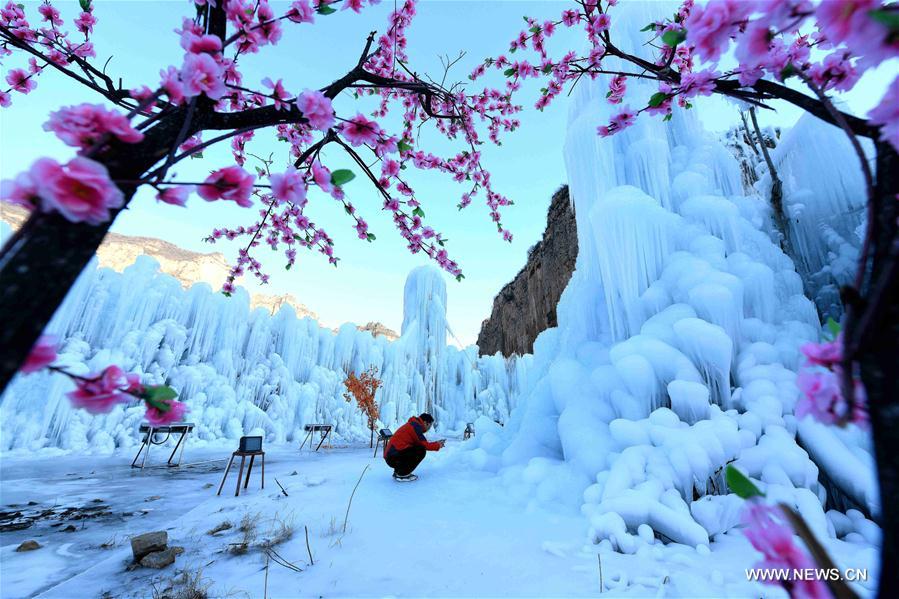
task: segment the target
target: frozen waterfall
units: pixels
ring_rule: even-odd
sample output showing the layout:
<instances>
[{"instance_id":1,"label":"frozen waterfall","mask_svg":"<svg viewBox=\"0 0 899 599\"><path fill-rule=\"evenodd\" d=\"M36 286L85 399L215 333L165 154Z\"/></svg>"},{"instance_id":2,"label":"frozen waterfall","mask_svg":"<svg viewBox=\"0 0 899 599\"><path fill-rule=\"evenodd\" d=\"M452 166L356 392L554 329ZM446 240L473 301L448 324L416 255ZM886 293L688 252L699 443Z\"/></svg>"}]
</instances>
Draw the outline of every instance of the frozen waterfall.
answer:
<instances>
[{"instance_id":1,"label":"frozen waterfall","mask_svg":"<svg viewBox=\"0 0 899 599\"><path fill-rule=\"evenodd\" d=\"M417 268L409 276L405 289L404 319L401 339L391 342L345 323L336 334L308 318L299 319L288 305L272 316L264 308L250 309L248 294L241 288L231 299L200 283L185 291L176 279L158 272L157 263L144 255L122 273L90 266L82 275L47 329L62 339L61 363L77 374L87 374L113 363L128 371L140 373L145 384L170 383L191 409L187 419L195 424L199 440L233 439L261 428L269 441L284 442L302 438L305 423L322 422L334 424L337 437L346 441L369 439L365 420L356 406L343 400L346 373L376 366L384 383L377 396L383 425L392 427L427 408L436 415L438 429L457 430L483 413L493 420L507 421L524 380L528 358L507 360L499 356L478 358L475 346L460 350L446 345L446 288L440 272L430 267ZM0 399L0 450L49 448L104 450L134 445L144 410L138 405L119 406L107 415L94 416L72 408L64 395L73 385L64 376L44 372L16 377Z\"/></svg>"},{"instance_id":2,"label":"frozen waterfall","mask_svg":"<svg viewBox=\"0 0 899 599\"><path fill-rule=\"evenodd\" d=\"M701 127L696 110L674 109L672 121L643 116L635 125L610 138L598 138L595 129L622 108L606 102L607 77L579 83L571 103L565 154L571 196L575 205L579 247L576 269L558 307L558 327L543 332L537 339L526 389L509 424L480 432L463 460L497 472L527 499L577 505L589 520L592 540L629 554L658 537L698 547L736 524L741 500L727 493L722 470L731 462L759 482L769 495L795 506L819 535L842 538L853 533L847 517L829 508L855 507L869 517L879 510L868 434L854 427L823 430L811 421L798 422L792 413L799 393L795 382L801 342L818 339L820 328L815 306L806 297L793 264L775 243L768 204L759 194L744 191L738 164L729 151ZM637 53L646 40L640 28L659 17L650 3L629 3L616 10L613 35L619 48ZM825 125L800 123L778 155L793 185L807 159L790 158L791 147L816 145ZM806 216L823 214L843 201L812 185L802 199ZM628 99L632 107L643 105L656 88L640 79L629 78ZM855 168L854 157L838 144L827 148L829 165L841 161ZM807 247L818 233L814 224L802 225ZM820 267L823 239L811 259ZM867 531L874 525L857 512ZM877 533L864 538L876 545ZM833 178L847 169L833 169Z\"/></svg>"}]
</instances>

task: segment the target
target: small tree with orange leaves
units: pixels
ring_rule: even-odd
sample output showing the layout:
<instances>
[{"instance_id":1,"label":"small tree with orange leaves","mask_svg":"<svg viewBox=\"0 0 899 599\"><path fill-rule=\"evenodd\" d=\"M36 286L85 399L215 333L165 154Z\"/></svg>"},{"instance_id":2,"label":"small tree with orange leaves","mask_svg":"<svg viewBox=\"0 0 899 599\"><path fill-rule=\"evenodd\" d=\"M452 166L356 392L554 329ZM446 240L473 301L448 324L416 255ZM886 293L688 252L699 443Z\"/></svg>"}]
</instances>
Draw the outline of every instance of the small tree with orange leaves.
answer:
<instances>
[{"instance_id":1,"label":"small tree with orange leaves","mask_svg":"<svg viewBox=\"0 0 899 599\"><path fill-rule=\"evenodd\" d=\"M343 382L347 390L343 395L348 403L355 398L358 406L368 418L368 426L371 432L370 447L373 446L373 436L376 423L379 417L379 407L375 401L375 395L377 390L383 382L377 378L378 371L377 367L371 367L358 377L352 371Z\"/></svg>"}]
</instances>

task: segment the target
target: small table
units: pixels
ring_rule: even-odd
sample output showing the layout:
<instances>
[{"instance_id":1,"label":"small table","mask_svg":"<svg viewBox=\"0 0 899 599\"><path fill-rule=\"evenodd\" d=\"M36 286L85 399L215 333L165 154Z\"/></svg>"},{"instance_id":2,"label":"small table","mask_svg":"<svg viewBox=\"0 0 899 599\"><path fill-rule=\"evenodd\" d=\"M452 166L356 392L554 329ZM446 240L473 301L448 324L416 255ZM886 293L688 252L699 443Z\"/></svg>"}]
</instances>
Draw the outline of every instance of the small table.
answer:
<instances>
[{"instance_id":1,"label":"small table","mask_svg":"<svg viewBox=\"0 0 899 599\"><path fill-rule=\"evenodd\" d=\"M374 456L372 457L377 457L378 449L382 442L386 448L387 444L394 433L389 429L380 429L375 447Z\"/></svg>"},{"instance_id":2,"label":"small table","mask_svg":"<svg viewBox=\"0 0 899 599\"><path fill-rule=\"evenodd\" d=\"M308 433L300 447L301 451L308 440L310 443L310 448L313 442L312 437L315 432L319 432L321 435L321 440L315 450L317 452L327 437L329 446L331 449L331 441L330 436L332 429L332 425L328 424L306 424L303 429Z\"/></svg>"},{"instance_id":3,"label":"small table","mask_svg":"<svg viewBox=\"0 0 899 599\"><path fill-rule=\"evenodd\" d=\"M143 470L152 445L162 445L174 434L179 435L177 442L168 460L168 467L175 467L180 465L187 439L187 438L194 427L194 423L174 423L167 425L162 425L158 426L145 423L140 425L139 430L144 436L140 447L131 465L132 468L139 468ZM173 459L180 446L181 450L177 462L173 462ZM141 453L146 448L143 459L138 467L137 462L140 457ZM160 441L156 441L155 436L163 434L167 435Z\"/></svg>"},{"instance_id":4,"label":"small table","mask_svg":"<svg viewBox=\"0 0 899 599\"><path fill-rule=\"evenodd\" d=\"M243 470L246 457L250 457L250 460L243 486L245 490L247 489L255 457L261 455L261 489L264 489L264 474L265 452L261 450L257 451L238 451L234 451L229 461L222 479L217 495L220 495L235 457L241 457L241 461L238 474L235 496L239 496L241 484L243 477Z\"/></svg>"}]
</instances>

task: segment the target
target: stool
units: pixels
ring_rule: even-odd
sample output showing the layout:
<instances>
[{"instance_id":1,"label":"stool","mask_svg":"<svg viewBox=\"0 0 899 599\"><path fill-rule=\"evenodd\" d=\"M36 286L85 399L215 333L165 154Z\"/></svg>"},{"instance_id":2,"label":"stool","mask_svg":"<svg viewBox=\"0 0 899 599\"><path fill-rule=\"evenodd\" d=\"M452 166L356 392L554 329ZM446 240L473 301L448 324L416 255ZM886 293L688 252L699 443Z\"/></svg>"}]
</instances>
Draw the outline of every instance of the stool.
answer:
<instances>
[{"instance_id":1,"label":"stool","mask_svg":"<svg viewBox=\"0 0 899 599\"><path fill-rule=\"evenodd\" d=\"M313 435L315 432L319 432L321 436L321 440L315 450L318 451L326 439L328 440L329 448L331 447L331 441L330 437L332 429L332 425L326 424L304 424L304 430L307 434L300 447L301 451L308 440L310 443L310 449L314 442Z\"/></svg>"},{"instance_id":2,"label":"stool","mask_svg":"<svg viewBox=\"0 0 899 599\"><path fill-rule=\"evenodd\" d=\"M261 474L261 489L264 489L265 457L265 452L261 450L255 451L238 451L233 452L225 471L217 495L220 495L235 457L241 457L241 461L237 481L235 496L239 496L243 474L244 463L247 457L251 458L249 464L244 482L244 489L247 489L255 457L261 456L262 471Z\"/></svg>"},{"instance_id":3,"label":"stool","mask_svg":"<svg viewBox=\"0 0 899 599\"><path fill-rule=\"evenodd\" d=\"M386 446L393 434L389 429L380 429L377 440L373 457L377 457L378 449L382 442L386 449Z\"/></svg>"}]
</instances>

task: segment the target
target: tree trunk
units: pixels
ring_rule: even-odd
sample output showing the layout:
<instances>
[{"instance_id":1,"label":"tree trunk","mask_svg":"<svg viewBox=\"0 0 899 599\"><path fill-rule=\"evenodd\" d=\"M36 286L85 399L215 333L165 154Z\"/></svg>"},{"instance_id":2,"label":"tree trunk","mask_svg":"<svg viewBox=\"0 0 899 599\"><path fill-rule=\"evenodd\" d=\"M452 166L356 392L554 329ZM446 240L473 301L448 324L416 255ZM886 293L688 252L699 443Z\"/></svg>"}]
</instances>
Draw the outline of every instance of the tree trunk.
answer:
<instances>
[{"instance_id":1,"label":"tree trunk","mask_svg":"<svg viewBox=\"0 0 899 599\"><path fill-rule=\"evenodd\" d=\"M0 312L3 316L3 323L0 327L0 394L4 390L23 362L84 268L89 263L118 213L128 205L136 190L135 184L119 183L125 199L123 208L111 211L110 220L97 226L70 222L58 213L33 212L24 225L0 250ZM106 150L93 158L106 166L113 180L130 182L141 178L150 167L166 156L183 125L186 111L178 108L173 114L145 132L145 139L139 144L110 143ZM192 127L187 130L188 136L201 129L201 119L194 118Z\"/></svg>"},{"instance_id":2,"label":"tree trunk","mask_svg":"<svg viewBox=\"0 0 899 599\"><path fill-rule=\"evenodd\" d=\"M899 386L897 382L897 365L899 361L899 278L896 265L899 260L899 233L896 228L899 209L896 195L899 190L899 157L893 147L879 142L877 149L875 204L872 235L870 281L864 294L865 300L854 312L860 315L847 324L846 335L858 340L858 360L868 399L881 503L880 525L883 533L878 598L899 598Z\"/></svg>"},{"instance_id":3,"label":"tree trunk","mask_svg":"<svg viewBox=\"0 0 899 599\"><path fill-rule=\"evenodd\" d=\"M0 390L4 389L19 367L86 265L92 258L111 225L111 221L95 226L82 223L71 223L59 214L35 212L7 243L0 255L0 313L6 315L0 331L0 345L3 349L0 359Z\"/></svg>"},{"instance_id":4,"label":"tree trunk","mask_svg":"<svg viewBox=\"0 0 899 599\"><path fill-rule=\"evenodd\" d=\"M373 436L374 430L374 425L370 423L370 448L373 448L374 444Z\"/></svg>"}]
</instances>

